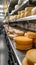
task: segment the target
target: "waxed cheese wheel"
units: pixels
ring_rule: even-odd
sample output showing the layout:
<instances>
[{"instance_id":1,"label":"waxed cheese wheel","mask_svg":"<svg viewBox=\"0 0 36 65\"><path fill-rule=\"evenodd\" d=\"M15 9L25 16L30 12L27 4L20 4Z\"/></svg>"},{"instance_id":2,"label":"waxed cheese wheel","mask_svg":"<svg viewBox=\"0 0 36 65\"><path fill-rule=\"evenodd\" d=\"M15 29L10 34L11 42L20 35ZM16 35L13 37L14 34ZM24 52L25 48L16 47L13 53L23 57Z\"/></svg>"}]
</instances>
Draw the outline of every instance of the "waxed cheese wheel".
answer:
<instances>
[{"instance_id":1,"label":"waxed cheese wheel","mask_svg":"<svg viewBox=\"0 0 36 65\"><path fill-rule=\"evenodd\" d=\"M15 43L16 47L16 49L21 50L27 50L32 48L32 44L24 45L25 44L21 45L17 43Z\"/></svg>"},{"instance_id":2,"label":"waxed cheese wheel","mask_svg":"<svg viewBox=\"0 0 36 65\"><path fill-rule=\"evenodd\" d=\"M32 49L28 51L26 55L27 60L29 64L30 65L34 65L36 62L36 49Z\"/></svg>"},{"instance_id":3,"label":"waxed cheese wheel","mask_svg":"<svg viewBox=\"0 0 36 65\"><path fill-rule=\"evenodd\" d=\"M25 33L25 36L30 38L35 39L36 37L36 33L32 32L29 32Z\"/></svg>"},{"instance_id":4,"label":"waxed cheese wheel","mask_svg":"<svg viewBox=\"0 0 36 65\"><path fill-rule=\"evenodd\" d=\"M21 45L25 44L23 45L28 44L32 44L33 40L23 36L18 36L14 38L14 41L18 44L23 44Z\"/></svg>"}]
</instances>

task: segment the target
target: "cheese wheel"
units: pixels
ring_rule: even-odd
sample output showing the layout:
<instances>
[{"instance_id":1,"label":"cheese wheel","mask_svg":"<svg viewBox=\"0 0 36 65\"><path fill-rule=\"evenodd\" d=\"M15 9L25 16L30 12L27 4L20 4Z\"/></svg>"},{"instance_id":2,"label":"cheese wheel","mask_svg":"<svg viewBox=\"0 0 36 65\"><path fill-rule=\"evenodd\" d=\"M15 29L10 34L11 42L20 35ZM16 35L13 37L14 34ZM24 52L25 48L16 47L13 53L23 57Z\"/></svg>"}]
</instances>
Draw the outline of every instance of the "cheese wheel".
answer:
<instances>
[{"instance_id":1,"label":"cheese wheel","mask_svg":"<svg viewBox=\"0 0 36 65\"><path fill-rule=\"evenodd\" d=\"M22 62L22 65L28 65L26 57L25 57Z\"/></svg>"},{"instance_id":2,"label":"cheese wheel","mask_svg":"<svg viewBox=\"0 0 36 65\"><path fill-rule=\"evenodd\" d=\"M17 20L18 19L22 17L19 15L16 16Z\"/></svg>"},{"instance_id":3,"label":"cheese wheel","mask_svg":"<svg viewBox=\"0 0 36 65\"><path fill-rule=\"evenodd\" d=\"M22 10L21 13L21 18L25 17L25 10Z\"/></svg>"},{"instance_id":4,"label":"cheese wheel","mask_svg":"<svg viewBox=\"0 0 36 65\"><path fill-rule=\"evenodd\" d=\"M25 11L31 11L33 7L27 7L26 6Z\"/></svg>"},{"instance_id":5,"label":"cheese wheel","mask_svg":"<svg viewBox=\"0 0 36 65\"><path fill-rule=\"evenodd\" d=\"M33 40L23 36L18 36L14 38L14 41L19 44L25 44L23 45L28 44L32 44L32 42Z\"/></svg>"},{"instance_id":6,"label":"cheese wheel","mask_svg":"<svg viewBox=\"0 0 36 65\"><path fill-rule=\"evenodd\" d=\"M20 36L24 36L24 32L19 30L16 30L14 31L15 33L16 34Z\"/></svg>"},{"instance_id":7,"label":"cheese wheel","mask_svg":"<svg viewBox=\"0 0 36 65\"><path fill-rule=\"evenodd\" d=\"M25 36L30 38L35 39L36 37L36 33L32 32L29 32L25 33Z\"/></svg>"},{"instance_id":8,"label":"cheese wheel","mask_svg":"<svg viewBox=\"0 0 36 65\"><path fill-rule=\"evenodd\" d=\"M36 49L31 49L33 50L29 50L26 55L27 60L29 64L30 65L30 64L33 65L36 63Z\"/></svg>"},{"instance_id":9,"label":"cheese wheel","mask_svg":"<svg viewBox=\"0 0 36 65\"><path fill-rule=\"evenodd\" d=\"M9 20L11 21L14 20L14 16L9 16Z\"/></svg>"},{"instance_id":10,"label":"cheese wheel","mask_svg":"<svg viewBox=\"0 0 36 65\"><path fill-rule=\"evenodd\" d=\"M8 36L12 39L13 38L17 36L16 34L9 34Z\"/></svg>"},{"instance_id":11,"label":"cheese wheel","mask_svg":"<svg viewBox=\"0 0 36 65\"><path fill-rule=\"evenodd\" d=\"M22 14L21 13L21 11L18 11L18 15Z\"/></svg>"},{"instance_id":12,"label":"cheese wheel","mask_svg":"<svg viewBox=\"0 0 36 65\"><path fill-rule=\"evenodd\" d=\"M36 15L36 7L34 7L31 12L31 15Z\"/></svg>"},{"instance_id":13,"label":"cheese wheel","mask_svg":"<svg viewBox=\"0 0 36 65\"><path fill-rule=\"evenodd\" d=\"M25 17L28 16L32 15L31 14L31 11L33 7L26 7L25 10Z\"/></svg>"},{"instance_id":14,"label":"cheese wheel","mask_svg":"<svg viewBox=\"0 0 36 65\"><path fill-rule=\"evenodd\" d=\"M24 45L25 44L21 45L17 43L15 43L16 47L16 49L21 50L27 50L32 48L32 44Z\"/></svg>"}]
</instances>

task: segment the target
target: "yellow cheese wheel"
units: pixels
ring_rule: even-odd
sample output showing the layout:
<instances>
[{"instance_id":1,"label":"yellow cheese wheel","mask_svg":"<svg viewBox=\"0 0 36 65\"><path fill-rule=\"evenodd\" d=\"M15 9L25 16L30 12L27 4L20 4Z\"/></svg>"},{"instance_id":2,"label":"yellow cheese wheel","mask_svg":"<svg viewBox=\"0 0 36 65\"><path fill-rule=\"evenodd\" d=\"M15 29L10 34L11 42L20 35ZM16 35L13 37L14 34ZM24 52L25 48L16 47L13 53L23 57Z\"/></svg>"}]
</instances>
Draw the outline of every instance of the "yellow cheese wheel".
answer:
<instances>
[{"instance_id":1,"label":"yellow cheese wheel","mask_svg":"<svg viewBox=\"0 0 36 65\"><path fill-rule=\"evenodd\" d=\"M25 10L22 10L21 13L21 18L25 17Z\"/></svg>"},{"instance_id":2,"label":"yellow cheese wheel","mask_svg":"<svg viewBox=\"0 0 36 65\"><path fill-rule=\"evenodd\" d=\"M28 44L32 44L32 42L33 40L23 36L18 36L14 38L14 41L19 44L25 44L23 45Z\"/></svg>"},{"instance_id":3,"label":"yellow cheese wheel","mask_svg":"<svg viewBox=\"0 0 36 65\"><path fill-rule=\"evenodd\" d=\"M31 14L31 11L33 7L26 7L25 10L25 17L28 16L32 15Z\"/></svg>"},{"instance_id":4,"label":"yellow cheese wheel","mask_svg":"<svg viewBox=\"0 0 36 65\"><path fill-rule=\"evenodd\" d=\"M18 11L18 15L22 14L21 13L21 11Z\"/></svg>"},{"instance_id":5,"label":"yellow cheese wheel","mask_svg":"<svg viewBox=\"0 0 36 65\"><path fill-rule=\"evenodd\" d=\"M26 55L27 60L29 64L30 65L30 64L34 65L36 62L36 49L32 49L28 51Z\"/></svg>"},{"instance_id":6,"label":"yellow cheese wheel","mask_svg":"<svg viewBox=\"0 0 36 65\"><path fill-rule=\"evenodd\" d=\"M17 20L18 19L22 17L19 15L16 16Z\"/></svg>"},{"instance_id":7,"label":"yellow cheese wheel","mask_svg":"<svg viewBox=\"0 0 36 65\"><path fill-rule=\"evenodd\" d=\"M23 11L18 11L18 15L17 18L21 18L25 17L25 10L21 10Z\"/></svg>"},{"instance_id":8,"label":"yellow cheese wheel","mask_svg":"<svg viewBox=\"0 0 36 65\"><path fill-rule=\"evenodd\" d=\"M16 49L21 50L27 50L32 48L32 44L24 45L25 44L21 45L17 44L19 43L15 43L16 47Z\"/></svg>"},{"instance_id":9,"label":"yellow cheese wheel","mask_svg":"<svg viewBox=\"0 0 36 65\"><path fill-rule=\"evenodd\" d=\"M25 57L22 62L22 65L28 65L26 57Z\"/></svg>"},{"instance_id":10,"label":"yellow cheese wheel","mask_svg":"<svg viewBox=\"0 0 36 65\"><path fill-rule=\"evenodd\" d=\"M14 20L14 16L10 16L9 19L10 21Z\"/></svg>"},{"instance_id":11,"label":"yellow cheese wheel","mask_svg":"<svg viewBox=\"0 0 36 65\"><path fill-rule=\"evenodd\" d=\"M25 36L33 39L36 38L36 33L32 32L28 32L24 34L26 35Z\"/></svg>"},{"instance_id":12,"label":"yellow cheese wheel","mask_svg":"<svg viewBox=\"0 0 36 65\"><path fill-rule=\"evenodd\" d=\"M33 7L27 7L26 6L25 11L31 11Z\"/></svg>"}]
</instances>

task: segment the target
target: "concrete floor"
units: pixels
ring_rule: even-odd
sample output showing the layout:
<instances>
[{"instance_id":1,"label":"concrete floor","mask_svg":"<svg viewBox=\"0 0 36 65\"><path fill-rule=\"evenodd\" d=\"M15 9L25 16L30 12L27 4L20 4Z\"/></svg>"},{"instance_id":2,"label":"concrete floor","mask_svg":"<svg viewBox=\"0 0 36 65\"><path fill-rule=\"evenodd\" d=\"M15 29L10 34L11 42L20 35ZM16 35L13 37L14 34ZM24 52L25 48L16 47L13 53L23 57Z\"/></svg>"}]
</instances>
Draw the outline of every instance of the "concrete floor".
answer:
<instances>
[{"instance_id":1,"label":"concrete floor","mask_svg":"<svg viewBox=\"0 0 36 65\"><path fill-rule=\"evenodd\" d=\"M3 35L0 35L0 65L8 65L8 48L7 48L5 40Z\"/></svg>"}]
</instances>

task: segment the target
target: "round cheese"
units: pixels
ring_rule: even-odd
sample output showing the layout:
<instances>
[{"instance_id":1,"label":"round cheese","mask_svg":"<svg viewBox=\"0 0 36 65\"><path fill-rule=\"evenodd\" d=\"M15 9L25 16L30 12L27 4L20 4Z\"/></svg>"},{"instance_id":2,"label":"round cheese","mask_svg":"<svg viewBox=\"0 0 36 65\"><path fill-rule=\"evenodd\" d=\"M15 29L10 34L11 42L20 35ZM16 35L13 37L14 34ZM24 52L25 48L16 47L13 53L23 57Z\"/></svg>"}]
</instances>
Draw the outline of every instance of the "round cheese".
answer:
<instances>
[{"instance_id":1,"label":"round cheese","mask_svg":"<svg viewBox=\"0 0 36 65\"><path fill-rule=\"evenodd\" d=\"M19 30L15 30L15 33L20 36L24 36L24 32Z\"/></svg>"},{"instance_id":2,"label":"round cheese","mask_svg":"<svg viewBox=\"0 0 36 65\"><path fill-rule=\"evenodd\" d=\"M33 7L26 7L25 10L25 17L28 16L32 15L31 14L31 11Z\"/></svg>"},{"instance_id":3,"label":"round cheese","mask_svg":"<svg viewBox=\"0 0 36 65\"><path fill-rule=\"evenodd\" d=\"M35 62L36 64L36 49L31 49L33 50L29 50L26 55L26 57L29 63L32 63L34 65Z\"/></svg>"},{"instance_id":4,"label":"round cheese","mask_svg":"<svg viewBox=\"0 0 36 65\"><path fill-rule=\"evenodd\" d=\"M21 45L25 44L23 45L28 44L32 44L33 40L23 36L18 36L14 38L14 41L19 44L23 44Z\"/></svg>"},{"instance_id":5,"label":"round cheese","mask_svg":"<svg viewBox=\"0 0 36 65\"><path fill-rule=\"evenodd\" d=\"M36 33L32 32L28 32L24 34L26 35L25 36L33 39L36 38Z\"/></svg>"},{"instance_id":6,"label":"round cheese","mask_svg":"<svg viewBox=\"0 0 36 65\"><path fill-rule=\"evenodd\" d=\"M21 50L27 50L32 48L32 44L26 45L20 45L17 43L15 43L16 47L16 49Z\"/></svg>"},{"instance_id":7,"label":"round cheese","mask_svg":"<svg viewBox=\"0 0 36 65\"><path fill-rule=\"evenodd\" d=\"M36 15L36 7L34 7L31 12L31 15Z\"/></svg>"}]
</instances>

